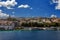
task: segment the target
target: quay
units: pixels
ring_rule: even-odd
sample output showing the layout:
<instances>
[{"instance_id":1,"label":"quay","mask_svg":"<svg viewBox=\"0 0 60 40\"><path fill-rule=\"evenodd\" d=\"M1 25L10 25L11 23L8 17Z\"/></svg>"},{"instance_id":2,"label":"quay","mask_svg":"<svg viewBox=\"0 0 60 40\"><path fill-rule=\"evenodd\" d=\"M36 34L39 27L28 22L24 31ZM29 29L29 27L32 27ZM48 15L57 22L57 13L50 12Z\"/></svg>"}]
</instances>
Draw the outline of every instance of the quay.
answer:
<instances>
[{"instance_id":1,"label":"quay","mask_svg":"<svg viewBox=\"0 0 60 40\"><path fill-rule=\"evenodd\" d=\"M60 29L60 27L23 27L23 30L55 30L59 31Z\"/></svg>"}]
</instances>

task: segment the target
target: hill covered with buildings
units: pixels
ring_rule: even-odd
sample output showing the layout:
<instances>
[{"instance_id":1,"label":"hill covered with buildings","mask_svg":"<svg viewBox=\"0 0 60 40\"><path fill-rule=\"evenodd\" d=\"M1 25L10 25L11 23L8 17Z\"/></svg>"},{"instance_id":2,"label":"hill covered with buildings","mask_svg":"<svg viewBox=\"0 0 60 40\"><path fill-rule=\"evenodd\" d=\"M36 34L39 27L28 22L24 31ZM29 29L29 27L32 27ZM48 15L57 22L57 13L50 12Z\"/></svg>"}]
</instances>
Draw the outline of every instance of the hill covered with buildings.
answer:
<instances>
[{"instance_id":1,"label":"hill covered with buildings","mask_svg":"<svg viewBox=\"0 0 60 40\"><path fill-rule=\"evenodd\" d=\"M58 18L54 16L50 17L52 18L40 17L31 17L27 18L23 17L15 18L17 17L9 17L5 19L0 19L0 29L3 30L10 30L21 29L27 27L60 27L60 18Z\"/></svg>"}]
</instances>

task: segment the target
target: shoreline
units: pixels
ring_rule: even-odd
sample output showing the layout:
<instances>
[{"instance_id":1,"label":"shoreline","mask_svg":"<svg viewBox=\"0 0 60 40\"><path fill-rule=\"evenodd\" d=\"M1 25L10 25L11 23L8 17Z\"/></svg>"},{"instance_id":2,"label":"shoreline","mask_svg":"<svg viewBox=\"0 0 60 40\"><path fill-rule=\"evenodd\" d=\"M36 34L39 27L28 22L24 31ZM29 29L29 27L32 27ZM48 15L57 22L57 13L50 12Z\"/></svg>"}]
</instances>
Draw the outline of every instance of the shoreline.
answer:
<instances>
[{"instance_id":1,"label":"shoreline","mask_svg":"<svg viewBox=\"0 0 60 40\"><path fill-rule=\"evenodd\" d=\"M30 30L28 31L36 30L34 31L38 30L40 31L43 30L49 30L56 31L60 31L60 27L23 27L21 28L22 27L14 29L2 30L0 28L0 31L19 31Z\"/></svg>"}]
</instances>

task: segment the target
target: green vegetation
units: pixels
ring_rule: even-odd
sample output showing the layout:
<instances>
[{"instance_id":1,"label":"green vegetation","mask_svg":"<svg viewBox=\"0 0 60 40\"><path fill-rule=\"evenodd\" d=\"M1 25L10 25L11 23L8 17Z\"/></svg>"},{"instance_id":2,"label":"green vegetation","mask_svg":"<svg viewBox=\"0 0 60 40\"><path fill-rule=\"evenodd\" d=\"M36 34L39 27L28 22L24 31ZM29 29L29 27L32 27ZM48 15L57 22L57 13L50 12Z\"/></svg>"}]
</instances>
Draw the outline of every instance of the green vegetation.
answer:
<instances>
[{"instance_id":1,"label":"green vegetation","mask_svg":"<svg viewBox=\"0 0 60 40\"><path fill-rule=\"evenodd\" d=\"M21 27L22 26L27 27L52 27L50 26L56 27L60 26L60 23L39 23L35 22L32 22L28 23L22 23Z\"/></svg>"}]
</instances>

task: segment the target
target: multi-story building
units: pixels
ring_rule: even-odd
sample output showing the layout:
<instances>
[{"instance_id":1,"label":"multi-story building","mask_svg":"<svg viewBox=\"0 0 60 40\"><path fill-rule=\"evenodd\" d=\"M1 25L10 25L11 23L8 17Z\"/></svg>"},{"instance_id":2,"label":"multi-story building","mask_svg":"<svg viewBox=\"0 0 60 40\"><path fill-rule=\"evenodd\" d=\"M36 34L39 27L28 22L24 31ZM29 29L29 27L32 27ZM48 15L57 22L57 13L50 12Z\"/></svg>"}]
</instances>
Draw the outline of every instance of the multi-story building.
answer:
<instances>
[{"instance_id":1,"label":"multi-story building","mask_svg":"<svg viewBox=\"0 0 60 40\"><path fill-rule=\"evenodd\" d=\"M0 20L0 28L4 28L5 30L9 29L13 29L14 28L14 24L13 21L4 20Z\"/></svg>"}]
</instances>

